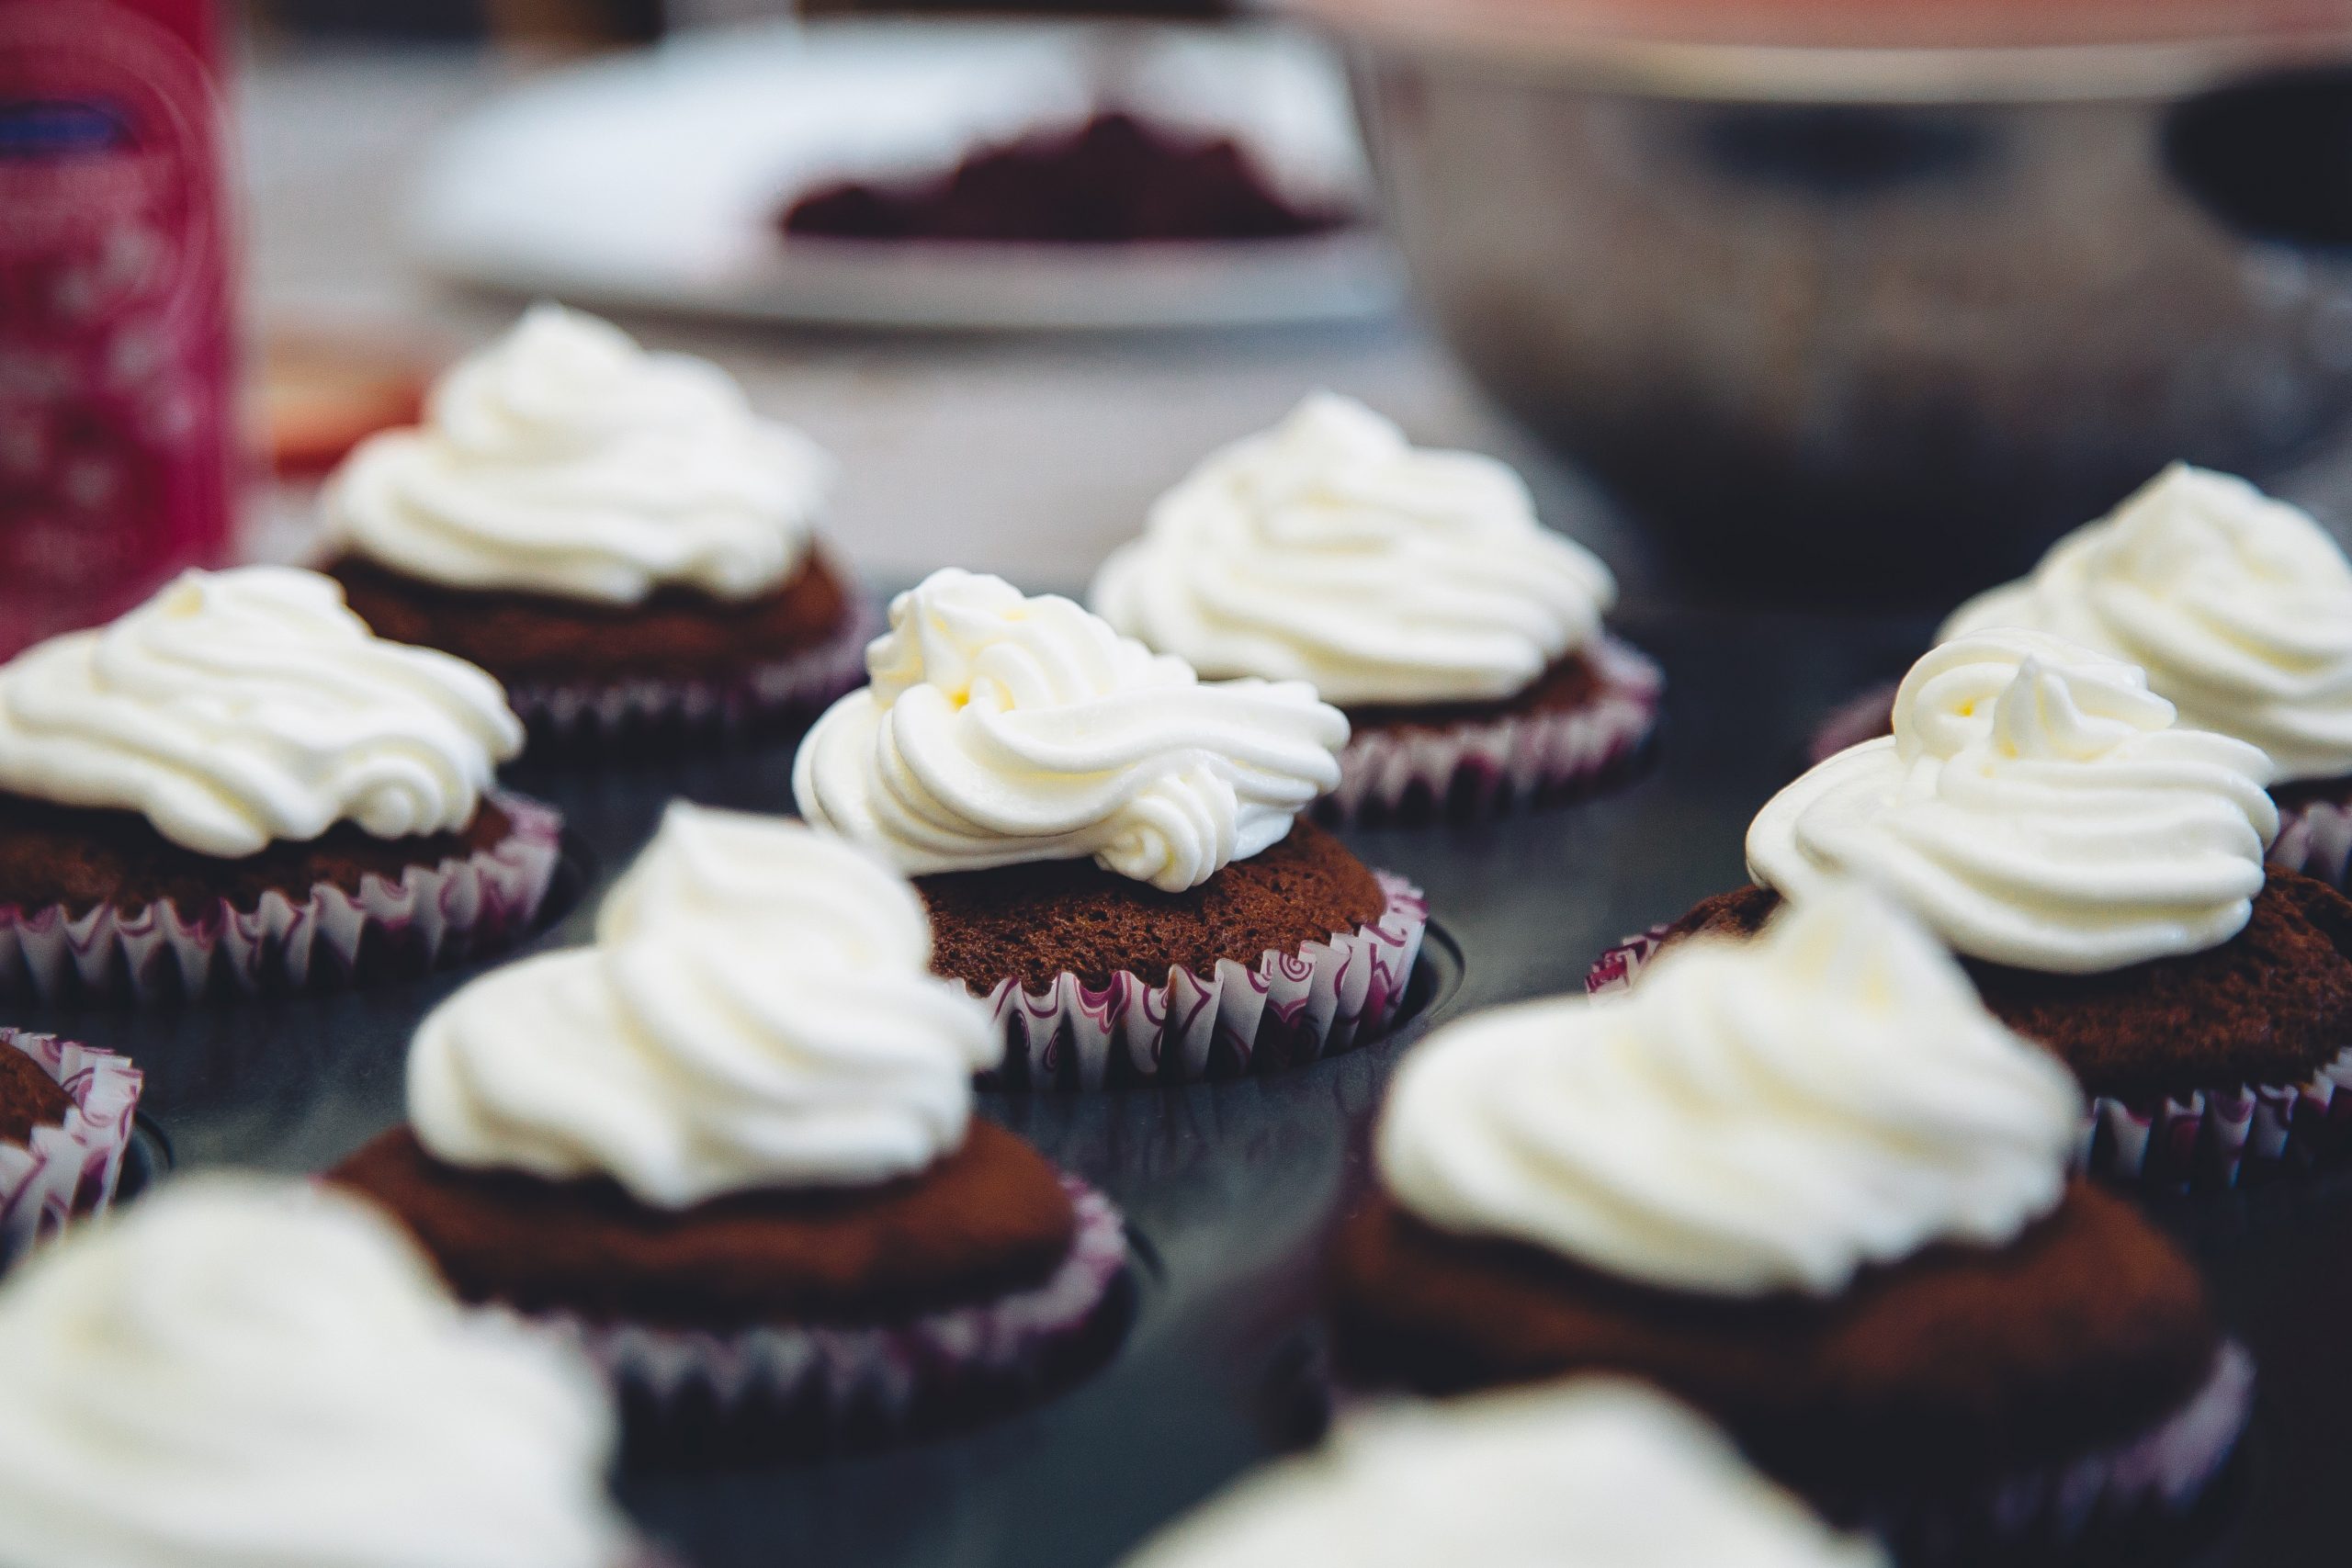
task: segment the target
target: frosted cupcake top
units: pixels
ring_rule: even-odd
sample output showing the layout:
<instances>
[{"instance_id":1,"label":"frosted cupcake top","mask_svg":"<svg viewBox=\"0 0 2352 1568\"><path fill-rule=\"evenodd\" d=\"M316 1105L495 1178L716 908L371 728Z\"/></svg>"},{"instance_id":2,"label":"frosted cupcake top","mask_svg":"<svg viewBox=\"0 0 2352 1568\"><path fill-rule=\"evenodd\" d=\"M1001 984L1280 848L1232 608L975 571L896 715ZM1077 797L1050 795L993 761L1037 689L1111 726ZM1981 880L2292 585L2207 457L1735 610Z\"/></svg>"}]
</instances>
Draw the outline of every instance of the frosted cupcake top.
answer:
<instances>
[{"instance_id":1,"label":"frosted cupcake top","mask_svg":"<svg viewBox=\"0 0 2352 1568\"><path fill-rule=\"evenodd\" d=\"M795 762L794 789L803 817L877 851L914 875L1088 856L1108 870L1174 893L1200 885L1229 863L1257 854L1287 836L1296 814L1336 784L1349 722L1302 682L1246 680L1204 684L1181 658L1156 656L1067 598L1023 595L1004 581L946 569L892 603L889 630L868 648L869 685L839 701L807 735Z\"/></svg>"},{"instance_id":2,"label":"frosted cupcake top","mask_svg":"<svg viewBox=\"0 0 2352 1568\"><path fill-rule=\"evenodd\" d=\"M2307 513L2234 477L2176 464L2106 517L2075 531L2052 547L2030 577L1982 594L1955 612L1939 635L1942 640L2007 625L2051 632L2143 666L2151 689L2177 705L2182 723L2239 738L2267 751L2283 779L2326 779L2352 774L2352 566L2336 542Z\"/></svg>"},{"instance_id":3,"label":"frosted cupcake top","mask_svg":"<svg viewBox=\"0 0 2352 1568\"><path fill-rule=\"evenodd\" d=\"M638 1550L603 1488L616 1435L605 1395L588 1365L517 1325L458 1310L403 1235L371 1208L326 1189L251 1177L190 1177L30 1258L0 1290L0 1559L15 1568L245 1568L270 1562L313 1568L617 1568Z\"/></svg>"},{"instance_id":4,"label":"frosted cupcake top","mask_svg":"<svg viewBox=\"0 0 2352 1568\"><path fill-rule=\"evenodd\" d=\"M1322 392L1307 399L1282 425L1218 451L1153 507L1145 536L1113 554L1095 579L1091 602L1118 630L1189 661L1201 674L1307 681L1328 701L1349 705L1481 701L1510 696L1528 687L1554 661L1593 640L1615 595L1614 579L1593 555L1540 525L1527 486L1508 466L1480 454L1413 448L1395 425L1354 400Z\"/></svg>"},{"instance_id":5,"label":"frosted cupcake top","mask_svg":"<svg viewBox=\"0 0 2352 1568\"><path fill-rule=\"evenodd\" d=\"M1531 1243L1615 1276L1666 1289L1736 1297L1792 1290L1834 1295L1864 1267L1897 1261L1937 1241L2003 1245L2060 1201L2083 1110L2066 1068L1993 1019L1951 957L1914 921L1864 888L1826 888L1779 915L1753 942L1694 941L1667 950L1623 1000L1551 999L1497 1010L1443 1028L1405 1060L1383 1115L1375 1152L1385 1185L1403 1208L1442 1231Z\"/></svg>"},{"instance_id":6,"label":"frosted cupcake top","mask_svg":"<svg viewBox=\"0 0 2352 1568\"><path fill-rule=\"evenodd\" d=\"M1391 1405L1342 1423L1320 1450L1263 1469L1145 1545L1125 1568L1296 1568L1333 1562L1358 1568L1425 1568L1453 1562L1490 1568L1884 1568L1885 1556L1864 1539L1838 1537L1794 1499L1750 1470L1721 1434L1679 1404L1630 1382L1586 1380L1444 1402Z\"/></svg>"},{"instance_id":7,"label":"frosted cupcake top","mask_svg":"<svg viewBox=\"0 0 2352 1568\"><path fill-rule=\"evenodd\" d=\"M728 601L754 597L781 584L800 562L832 482L832 462L803 434L753 414L739 385L715 364L682 355L647 353L610 322L548 303L533 307L503 339L461 363L434 388L423 426L381 434L360 446L331 479L322 500L327 542L411 577L461 589L516 591L610 604L635 604L663 585L683 585Z\"/></svg>"},{"instance_id":8,"label":"frosted cupcake top","mask_svg":"<svg viewBox=\"0 0 2352 1568\"><path fill-rule=\"evenodd\" d=\"M1958 952L2015 968L2086 974L2220 946L2244 928L2265 882L2264 853L2278 829L2268 759L2247 742L2179 725L2173 705L2149 692L2141 669L2050 635L2012 628L1967 635L1931 650L1905 675L1894 707L1894 734L1828 758L1780 793L1752 822L1746 849L1757 882L1799 898L1835 875L1860 877L1907 906Z\"/></svg>"},{"instance_id":9,"label":"frosted cupcake top","mask_svg":"<svg viewBox=\"0 0 2352 1568\"><path fill-rule=\"evenodd\" d=\"M554 1180L602 1173L648 1206L678 1210L741 1190L871 1185L920 1171L962 1145L971 1114L973 1073L996 1064L1003 1046L984 1006L931 973L928 915L907 880L858 848L787 820L677 805L601 911L594 945L510 964L470 983L426 1018L408 1062L409 1109L418 1140L435 1158L459 1167L513 1168Z\"/></svg>"},{"instance_id":10,"label":"frosted cupcake top","mask_svg":"<svg viewBox=\"0 0 2352 1568\"><path fill-rule=\"evenodd\" d=\"M189 571L111 626L50 639L0 668L0 788L62 805L138 811L172 842L220 858L249 857L275 840L311 840L345 819L382 839L459 830L471 821L499 762L519 752L524 732L496 680L462 660L374 637L330 578L289 568L251 567L220 572Z\"/></svg>"}]
</instances>

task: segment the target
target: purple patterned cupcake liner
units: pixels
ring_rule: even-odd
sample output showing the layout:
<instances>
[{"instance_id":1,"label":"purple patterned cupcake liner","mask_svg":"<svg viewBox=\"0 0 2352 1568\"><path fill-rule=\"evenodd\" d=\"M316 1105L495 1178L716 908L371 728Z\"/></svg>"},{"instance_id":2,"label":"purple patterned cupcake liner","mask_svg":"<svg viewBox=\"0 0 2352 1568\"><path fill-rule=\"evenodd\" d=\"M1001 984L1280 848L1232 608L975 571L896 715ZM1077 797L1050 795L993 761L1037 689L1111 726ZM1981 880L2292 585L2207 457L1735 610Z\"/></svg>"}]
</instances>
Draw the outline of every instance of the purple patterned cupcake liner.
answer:
<instances>
[{"instance_id":1,"label":"purple patterned cupcake liner","mask_svg":"<svg viewBox=\"0 0 2352 1568\"><path fill-rule=\"evenodd\" d=\"M1810 735L1804 750L1807 766L1815 766L1856 745L1892 734L1893 714L1899 683L1889 682L1870 688L1835 707Z\"/></svg>"},{"instance_id":2,"label":"purple patterned cupcake liner","mask_svg":"<svg viewBox=\"0 0 2352 1568\"><path fill-rule=\"evenodd\" d=\"M2077 1168L2095 1177L2165 1191L2225 1190L2238 1182L2333 1163L2352 1146L2352 1046L2301 1084L2196 1089L2181 1096L2131 1100L2107 1095L2090 1096L2075 1158ZM1587 993L1603 998L1624 992L1664 944L1669 927L1658 925L1604 952L1587 975Z\"/></svg>"},{"instance_id":3,"label":"purple patterned cupcake liner","mask_svg":"<svg viewBox=\"0 0 2352 1568\"><path fill-rule=\"evenodd\" d=\"M1341 780L1336 790L1317 804L1317 816L1326 821L1370 823L1396 819L1474 820L1500 814L1517 805L1552 804L1597 793L1621 777L1634 765L1657 725L1664 675L1649 657L1613 638L1602 638L1589 650L1600 689L1581 707L1457 724L1447 728L1368 728L1354 735L1340 753Z\"/></svg>"},{"instance_id":4,"label":"purple patterned cupcake liner","mask_svg":"<svg viewBox=\"0 0 2352 1568\"><path fill-rule=\"evenodd\" d=\"M982 1081L1003 1087L1099 1089L1142 1081L1168 1084L1279 1070L1344 1052L1380 1036L1404 1002L1428 923L1428 901L1417 887L1390 873L1375 873L1386 900L1383 913L1371 923L1287 953L1269 951L1252 967L1225 958L1209 976L1173 965L1162 985L1148 986L1133 972L1117 973L1107 987L1092 987L1068 972L1042 989L1026 989L1016 977L1001 980L984 997L1006 1042L1005 1063Z\"/></svg>"},{"instance_id":5,"label":"purple patterned cupcake liner","mask_svg":"<svg viewBox=\"0 0 2352 1568\"><path fill-rule=\"evenodd\" d=\"M0 1028L0 1046L28 1056L66 1093L73 1105L61 1124L35 1127L24 1145L0 1139L0 1269L15 1261L34 1245L59 1233L72 1221L101 1213L111 1204L132 1134L133 1120L142 1088L142 1076L126 1057L50 1035Z\"/></svg>"},{"instance_id":6,"label":"purple patterned cupcake liner","mask_svg":"<svg viewBox=\"0 0 2352 1568\"><path fill-rule=\"evenodd\" d=\"M722 1332L591 1323L563 1314L534 1314L523 1320L584 1353L617 1391L628 1423L631 1451L720 1457L734 1453L820 1453L896 1442L1041 1399L1086 1370L1125 1324L1120 1289L1129 1258L1123 1219L1108 1199L1067 1173L1061 1179L1076 1211L1071 1251L1054 1274L1039 1285L990 1301L874 1325L791 1324Z\"/></svg>"},{"instance_id":7,"label":"purple patterned cupcake liner","mask_svg":"<svg viewBox=\"0 0 2352 1568\"><path fill-rule=\"evenodd\" d=\"M2267 854L2270 864L2318 879L2341 891L2352 891L2352 799L2334 800L2322 798L2299 801L2280 807L2280 829ZM2352 785L2346 785L2347 794L2352 795Z\"/></svg>"},{"instance_id":8,"label":"purple patterned cupcake liner","mask_svg":"<svg viewBox=\"0 0 2352 1568\"><path fill-rule=\"evenodd\" d=\"M717 737L735 732L778 728L812 719L838 698L865 682L865 649L880 626L878 615L863 595L853 592L851 613L840 628L817 647L721 678L682 680L653 678L509 685L507 697L536 741L593 752L650 731Z\"/></svg>"},{"instance_id":9,"label":"purple patterned cupcake liner","mask_svg":"<svg viewBox=\"0 0 2352 1568\"><path fill-rule=\"evenodd\" d=\"M105 905L77 916L56 905L32 910L0 906L0 993L47 999L75 996L151 1002L183 997L329 988L386 976L419 973L505 946L526 930L545 901L560 858L561 818L554 809L519 795L491 795L510 819L510 830L500 842L459 859L409 867L395 880L369 874L356 892L321 883L300 903L279 892L266 892L252 909L240 909L225 898L192 914L165 900L134 912Z\"/></svg>"}]
</instances>

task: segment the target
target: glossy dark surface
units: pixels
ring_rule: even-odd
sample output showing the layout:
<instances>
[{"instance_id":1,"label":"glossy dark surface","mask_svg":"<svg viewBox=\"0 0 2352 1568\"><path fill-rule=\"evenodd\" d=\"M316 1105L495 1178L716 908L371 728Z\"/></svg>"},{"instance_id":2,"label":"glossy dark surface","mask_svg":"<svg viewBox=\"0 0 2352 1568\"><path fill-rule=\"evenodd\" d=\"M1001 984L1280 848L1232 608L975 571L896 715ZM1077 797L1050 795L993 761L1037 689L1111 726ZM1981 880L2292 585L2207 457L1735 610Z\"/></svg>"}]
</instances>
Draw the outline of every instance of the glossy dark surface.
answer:
<instances>
[{"instance_id":1,"label":"glossy dark surface","mask_svg":"<svg viewBox=\"0 0 2352 1568\"><path fill-rule=\"evenodd\" d=\"M1473 829L1393 829L1353 835L1366 858L1419 880L1442 928L1423 977L1417 1021L1401 1037L1291 1075L1170 1091L986 1097L986 1108L1122 1202L1137 1236L1141 1311L1128 1344L1095 1379L1045 1409L963 1438L857 1461L726 1476L628 1476L622 1489L633 1506L696 1563L950 1568L1084 1568L1111 1562L1140 1536L1266 1452L1298 1423L1302 1356L1318 1241L1363 1173L1363 1140L1387 1072L1433 1016L1577 986L1599 948L1742 877L1740 841L1747 817L1793 770L1804 733L1836 697L1900 669L1927 624L1682 612L1624 617L1627 634L1660 657L1669 673L1668 726L1656 769L1617 797ZM2340 1180L2155 1206L2211 1266L2218 1296L2267 1369L2246 1500L2220 1542L2182 1542L2183 1558L2276 1568L2345 1562L2335 1496L2352 1452L2352 1191ZM303 1171L328 1165L400 1115L401 1050L417 1017L464 977L458 975L342 998L298 998L150 1017L104 1011L17 1020L130 1051L151 1076L147 1110L181 1168L234 1162ZM738 807L785 805L788 755L775 748L697 762L516 779L566 807L578 838L583 897L538 942L575 941L592 920L595 892L642 840L671 793Z\"/></svg>"}]
</instances>

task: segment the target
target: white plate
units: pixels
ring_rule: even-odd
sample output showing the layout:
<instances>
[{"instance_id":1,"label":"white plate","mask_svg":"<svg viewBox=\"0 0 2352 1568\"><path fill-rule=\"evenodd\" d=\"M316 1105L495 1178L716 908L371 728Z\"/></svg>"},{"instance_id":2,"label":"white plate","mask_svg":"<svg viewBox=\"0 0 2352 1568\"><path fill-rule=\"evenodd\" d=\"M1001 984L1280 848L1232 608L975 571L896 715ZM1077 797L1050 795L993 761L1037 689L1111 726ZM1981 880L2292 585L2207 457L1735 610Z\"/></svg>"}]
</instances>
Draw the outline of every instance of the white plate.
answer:
<instances>
[{"instance_id":1,"label":"white plate","mask_svg":"<svg viewBox=\"0 0 2352 1568\"><path fill-rule=\"evenodd\" d=\"M1303 239L1091 247L784 239L775 220L791 194L831 177L888 175L951 166L976 139L1005 139L1039 123L1082 118L1104 96L1169 122L1236 135L1287 193L1368 203L1368 181L1340 72L1311 40L1267 28L1191 28L1134 25L851 22L692 34L652 51L567 71L524 87L456 126L429 154L412 218L413 241L425 265L455 279L582 302L775 320L904 327L1050 329L1235 325L1363 317L1394 308L1399 272L1385 243L1366 230Z\"/></svg>"}]
</instances>

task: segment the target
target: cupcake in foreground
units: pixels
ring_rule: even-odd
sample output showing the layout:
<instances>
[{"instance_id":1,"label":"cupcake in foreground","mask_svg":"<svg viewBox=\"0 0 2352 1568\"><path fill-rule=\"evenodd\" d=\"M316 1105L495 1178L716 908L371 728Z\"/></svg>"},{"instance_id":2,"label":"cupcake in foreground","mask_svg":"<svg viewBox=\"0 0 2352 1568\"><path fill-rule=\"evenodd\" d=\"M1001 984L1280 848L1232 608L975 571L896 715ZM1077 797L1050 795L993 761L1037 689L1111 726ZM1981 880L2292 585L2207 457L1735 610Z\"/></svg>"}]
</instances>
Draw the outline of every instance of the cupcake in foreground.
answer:
<instances>
[{"instance_id":1,"label":"cupcake in foreground","mask_svg":"<svg viewBox=\"0 0 2352 1568\"><path fill-rule=\"evenodd\" d=\"M1007 1081L1068 1087L1235 1076L1306 1062L1376 1037L1401 1007L1427 920L1425 900L1402 879L1373 871L1300 814L1338 781L1348 721L1301 682L1201 682L1181 659L1154 655L1068 599L1025 596L1001 580L946 570L893 602L889 631L868 649L871 685L842 699L810 729L795 761L794 789L804 818L876 852L918 880L939 944L933 966L986 998L1007 1045Z\"/></svg>"},{"instance_id":2,"label":"cupcake in foreground","mask_svg":"<svg viewBox=\"0 0 2352 1568\"><path fill-rule=\"evenodd\" d=\"M678 807L601 911L595 946L520 961L473 982L425 1020L408 1061L411 1123L369 1144L333 1178L382 1203L412 1229L462 1298L503 1305L586 1348L620 1388L634 1450L653 1462L701 1461L897 1441L1035 1400L1098 1363L1125 1327L1123 1224L1107 1202L1000 1127L972 1118L972 1078L1001 1048L983 1008L926 970L931 944L921 903L903 879L857 849L794 822Z\"/></svg>"},{"instance_id":3,"label":"cupcake in foreground","mask_svg":"<svg viewBox=\"0 0 2352 1568\"><path fill-rule=\"evenodd\" d=\"M1189 662L1204 677L1303 681L1346 712L1353 728L1326 813L1344 818L1482 818L1508 807L1584 795L1620 779L1636 761L1656 725L1662 682L1654 663L1607 634L1601 619L1617 597L1613 578L1596 557L1540 524L1525 482L1501 462L1477 454L1412 448L1396 426L1353 400L1326 393L1311 397L1280 426L1219 451L1153 506L1145 535L1106 560L1091 588L1091 605L1120 632Z\"/></svg>"},{"instance_id":4,"label":"cupcake in foreground","mask_svg":"<svg viewBox=\"0 0 2352 1568\"><path fill-rule=\"evenodd\" d=\"M1799 1503L1754 1473L1718 1432L1676 1404L1630 1382L1594 1379L1432 1404L1408 1404L1368 1412L1341 1425L1322 1450L1261 1470L1156 1538L1126 1561L1125 1568L1297 1568L1343 1563L1354 1568L1432 1568L1444 1562L1617 1568L1885 1568L1886 1556L1871 1541L1836 1535Z\"/></svg>"},{"instance_id":5,"label":"cupcake in foreground","mask_svg":"<svg viewBox=\"0 0 2352 1568\"><path fill-rule=\"evenodd\" d=\"M451 656L380 640L345 606L333 581L305 570L258 567L186 574L110 626L52 638L0 667L0 994L153 998L328 986L412 973L501 947L527 928L545 899L559 861L560 822L545 807L491 790L496 764L518 751L524 731L492 679Z\"/></svg>"},{"instance_id":6,"label":"cupcake in foreground","mask_svg":"<svg viewBox=\"0 0 2352 1568\"><path fill-rule=\"evenodd\" d=\"M2306 513L2233 476L2175 464L2111 513L2061 539L2030 577L1983 593L1956 610L1938 633L1938 642L2009 626L2051 633L2143 667L2152 692L2175 705L2181 724L2232 736L2267 751L2277 770L2271 791L2283 811L2270 862L2344 886L2352 853L2352 568L2339 545ZM1848 744L1888 732L1886 698L1857 705L1838 737Z\"/></svg>"},{"instance_id":7,"label":"cupcake in foreground","mask_svg":"<svg viewBox=\"0 0 2352 1568\"><path fill-rule=\"evenodd\" d=\"M805 719L855 682L868 619L857 593L811 541L832 482L831 461L802 434L753 414L740 387L715 365L680 355L647 353L610 323L552 305L537 305L503 340L457 367L433 390L423 426L387 433L364 443L332 478L322 500L329 566L360 615L384 637L454 652L499 678L537 736L605 741L650 725L704 730Z\"/></svg>"},{"instance_id":8,"label":"cupcake in foreground","mask_svg":"<svg viewBox=\"0 0 2352 1568\"><path fill-rule=\"evenodd\" d=\"M2009 628L1946 642L1913 667L1896 701L1894 736L1850 749L1805 773L1758 813L1747 839L1754 886L1709 899L1680 919L1604 959L1599 978L1622 977L1657 946L1695 932L1751 935L1777 905L1842 876L1867 880L1909 908L1959 954L1993 1012L2064 1059L2094 1100L2086 1156L2094 1170L2168 1185L2231 1182L2242 1170L2317 1160L2341 1153L2339 1087L2352 1078L2352 902L2319 881L2263 863L2278 825L2266 756L2246 742L2178 725L2173 705L2149 692L2140 669L2041 633Z\"/></svg>"},{"instance_id":9,"label":"cupcake in foreground","mask_svg":"<svg viewBox=\"0 0 2352 1568\"><path fill-rule=\"evenodd\" d=\"M1603 1371L1650 1380L1723 1422L1758 1464L1838 1518L1870 1522L1900 1548L1999 1562L2009 1544L2185 1514L2222 1469L2246 1418L2251 1378L2243 1353L2221 1339L2195 1269L2127 1203L2068 1175L2082 1102L2062 1066L1994 1020L1929 933L1866 888L1821 888L1748 942L1701 941L1664 956L1623 1001L1558 998L1497 1010L1439 1031L1400 1069L1376 1134L1379 1193L1341 1227L1331 1267L1331 1313L1340 1363L1351 1381L1445 1393Z\"/></svg>"},{"instance_id":10,"label":"cupcake in foreground","mask_svg":"<svg viewBox=\"0 0 2352 1568\"><path fill-rule=\"evenodd\" d=\"M75 1221L105 1212L113 1199L131 1137L143 1077L130 1062L117 1055L47 1035L0 1027L0 1269Z\"/></svg>"},{"instance_id":11,"label":"cupcake in foreground","mask_svg":"<svg viewBox=\"0 0 2352 1568\"><path fill-rule=\"evenodd\" d=\"M605 1494L614 1427L607 1401L587 1365L503 1322L458 1311L399 1230L360 1203L304 1184L251 1177L190 1177L34 1258L0 1287L0 1330L12 1348L0 1368L0 1559L15 1568L190 1568L268 1563L295 1568L636 1568L654 1562Z\"/></svg>"}]
</instances>

